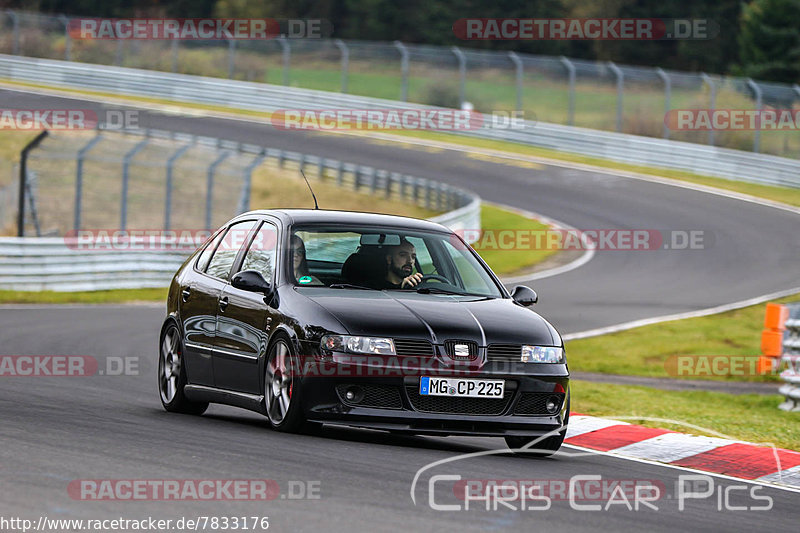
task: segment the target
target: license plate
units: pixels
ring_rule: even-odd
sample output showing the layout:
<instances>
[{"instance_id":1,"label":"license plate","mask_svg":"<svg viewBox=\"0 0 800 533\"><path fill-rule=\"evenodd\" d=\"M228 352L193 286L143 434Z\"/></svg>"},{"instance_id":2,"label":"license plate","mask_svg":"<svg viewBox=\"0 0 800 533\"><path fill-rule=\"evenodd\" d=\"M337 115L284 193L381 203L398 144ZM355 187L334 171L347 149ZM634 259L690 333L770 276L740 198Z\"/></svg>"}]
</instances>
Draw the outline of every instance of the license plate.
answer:
<instances>
[{"instance_id":1,"label":"license plate","mask_svg":"<svg viewBox=\"0 0 800 533\"><path fill-rule=\"evenodd\" d=\"M495 398L502 398L504 394L504 380L486 380L466 379L431 377L421 377L419 393L421 395L464 397Z\"/></svg>"}]
</instances>

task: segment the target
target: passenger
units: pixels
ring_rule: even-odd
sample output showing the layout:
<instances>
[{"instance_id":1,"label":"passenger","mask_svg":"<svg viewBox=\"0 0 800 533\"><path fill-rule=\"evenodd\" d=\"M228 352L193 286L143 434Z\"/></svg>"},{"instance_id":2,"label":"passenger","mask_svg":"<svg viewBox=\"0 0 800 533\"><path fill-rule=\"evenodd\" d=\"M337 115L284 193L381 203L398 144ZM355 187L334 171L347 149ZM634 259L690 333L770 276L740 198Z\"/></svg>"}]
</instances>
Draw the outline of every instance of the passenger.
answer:
<instances>
[{"instance_id":1,"label":"passenger","mask_svg":"<svg viewBox=\"0 0 800 533\"><path fill-rule=\"evenodd\" d=\"M291 239L291 252L293 255L293 267L295 280L303 285L323 285L323 283L309 272L307 264L305 247L302 239L294 234Z\"/></svg>"},{"instance_id":2,"label":"passenger","mask_svg":"<svg viewBox=\"0 0 800 533\"><path fill-rule=\"evenodd\" d=\"M387 251L385 258L386 258L387 270L382 289L402 289L415 287L422 281L423 273L412 273L416 260L416 253L414 245L405 239L401 239L400 244L392 247Z\"/></svg>"}]
</instances>

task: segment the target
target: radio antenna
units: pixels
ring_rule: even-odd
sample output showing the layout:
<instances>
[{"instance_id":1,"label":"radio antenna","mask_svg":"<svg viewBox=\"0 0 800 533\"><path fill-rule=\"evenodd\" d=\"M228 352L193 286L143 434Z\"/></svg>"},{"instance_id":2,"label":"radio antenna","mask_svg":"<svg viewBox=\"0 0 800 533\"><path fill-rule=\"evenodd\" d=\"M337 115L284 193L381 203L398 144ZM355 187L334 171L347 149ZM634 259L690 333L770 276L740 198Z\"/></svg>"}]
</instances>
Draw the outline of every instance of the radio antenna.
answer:
<instances>
[{"instance_id":1,"label":"radio antenna","mask_svg":"<svg viewBox=\"0 0 800 533\"><path fill-rule=\"evenodd\" d=\"M310 191L315 204L315 209L319 211L319 208L316 197L307 178L306 177L302 168L300 168L300 172L304 179Z\"/></svg>"}]
</instances>

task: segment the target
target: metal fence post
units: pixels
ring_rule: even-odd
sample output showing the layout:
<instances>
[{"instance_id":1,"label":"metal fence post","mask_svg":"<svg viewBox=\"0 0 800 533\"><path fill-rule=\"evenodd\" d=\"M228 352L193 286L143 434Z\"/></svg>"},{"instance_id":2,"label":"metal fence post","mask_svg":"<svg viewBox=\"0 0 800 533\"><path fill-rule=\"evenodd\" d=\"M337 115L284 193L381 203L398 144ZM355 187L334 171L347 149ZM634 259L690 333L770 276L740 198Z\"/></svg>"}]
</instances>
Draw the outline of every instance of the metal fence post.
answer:
<instances>
[{"instance_id":1,"label":"metal fence post","mask_svg":"<svg viewBox=\"0 0 800 533\"><path fill-rule=\"evenodd\" d=\"M171 44L171 72L176 74L177 70L178 61L179 43L179 39L172 39Z\"/></svg>"},{"instance_id":2,"label":"metal fence post","mask_svg":"<svg viewBox=\"0 0 800 533\"><path fill-rule=\"evenodd\" d=\"M325 158L320 156L318 159L318 179L320 180L324 180L325 174Z\"/></svg>"},{"instance_id":3,"label":"metal fence post","mask_svg":"<svg viewBox=\"0 0 800 533\"><path fill-rule=\"evenodd\" d=\"M401 101L407 102L408 98L409 66L409 53L407 48L401 41L397 40L393 43L401 55Z\"/></svg>"},{"instance_id":4,"label":"metal fence post","mask_svg":"<svg viewBox=\"0 0 800 533\"><path fill-rule=\"evenodd\" d=\"M288 41L285 37L281 37L277 39L282 49L282 61L283 65L282 80L282 84L288 87L289 83L290 65L291 49L290 45Z\"/></svg>"},{"instance_id":5,"label":"metal fence post","mask_svg":"<svg viewBox=\"0 0 800 533\"><path fill-rule=\"evenodd\" d=\"M212 216L211 216L213 205L213 194L214 176L216 169L225 159L231 155L231 152L227 151L221 153L213 163L209 167L207 173L207 190L206 199L205 222L205 229L212 229Z\"/></svg>"},{"instance_id":6,"label":"metal fence post","mask_svg":"<svg viewBox=\"0 0 800 533\"><path fill-rule=\"evenodd\" d=\"M763 93L759 85L750 78L747 78L747 85L754 91L756 99L756 108L759 112L758 116L759 120L755 131L753 149L754 152L760 152L761 115L760 112L762 109L762 101Z\"/></svg>"},{"instance_id":7,"label":"metal fence post","mask_svg":"<svg viewBox=\"0 0 800 533\"><path fill-rule=\"evenodd\" d=\"M123 48L124 44L124 40L120 39L117 39L117 47L116 45L114 64L116 66L121 66L122 62Z\"/></svg>"},{"instance_id":8,"label":"metal fence post","mask_svg":"<svg viewBox=\"0 0 800 533\"><path fill-rule=\"evenodd\" d=\"M71 61L71 53L72 43L71 36L69 30L69 19L64 15L62 14L57 17L60 22L64 24L65 36L65 61Z\"/></svg>"},{"instance_id":9,"label":"metal fence post","mask_svg":"<svg viewBox=\"0 0 800 533\"><path fill-rule=\"evenodd\" d=\"M611 70L616 76L617 94L616 117L616 131L621 133L622 129L623 100L624 84L624 75L621 69L612 62L608 61L608 65Z\"/></svg>"},{"instance_id":10,"label":"metal fence post","mask_svg":"<svg viewBox=\"0 0 800 533\"><path fill-rule=\"evenodd\" d=\"M190 148L195 144L192 142L175 151L169 158L167 162L166 171L165 209L164 220L164 229L169 230L171 226L171 209L173 185L173 173L175 162Z\"/></svg>"},{"instance_id":11,"label":"metal fence post","mask_svg":"<svg viewBox=\"0 0 800 533\"><path fill-rule=\"evenodd\" d=\"M83 174L84 160L89 151L102 139L102 135L98 131L98 134L77 152L76 165L76 182L74 208L74 220L73 227L76 232L81 229L82 205L82 196Z\"/></svg>"},{"instance_id":12,"label":"metal fence post","mask_svg":"<svg viewBox=\"0 0 800 533\"><path fill-rule=\"evenodd\" d=\"M341 39L337 39L333 42L341 52L341 84L340 93L347 93L348 81L349 59L349 50L346 44Z\"/></svg>"},{"instance_id":13,"label":"metal fence post","mask_svg":"<svg viewBox=\"0 0 800 533\"><path fill-rule=\"evenodd\" d=\"M48 135L48 131L44 130L23 148L20 155L20 176L19 187L18 210L18 237L24 237L25 203L27 177L27 161L29 152L41 143L42 140Z\"/></svg>"},{"instance_id":14,"label":"metal fence post","mask_svg":"<svg viewBox=\"0 0 800 533\"><path fill-rule=\"evenodd\" d=\"M12 20L12 34L13 42L12 55L20 55L21 51L20 46L20 36L19 19L19 15L15 12L10 10L6 12Z\"/></svg>"},{"instance_id":15,"label":"metal fence post","mask_svg":"<svg viewBox=\"0 0 800 533\"><path fill-rule=\"evenodd\" d=\"M516 110L522 113L522 103L523 81L524 69L523 64L518 55L515 52L511 51L507 54L515 66L516 78Z\"/></svg>"},{"instance_id":16,"label":"metal fence post","mask_svg":"<svg viewBox=\"0 0 800 533\"><path fill-rule=\"evenodd\" d=\"M236 45L236 41L233 39L228 39L228 79L232 79L234 74L235 66Z\"/></svg>"},{"instance_id":17,"label":"metal fence post","mask_svg":"<svg viewBox=\"0 0 800 533\"><path fill-rule=\"evenodd\" d=\"M671 108L671 81L669 77L661 67L656 68L656 72L662 80L664 84L665 96L665 113L664 120L662 120L663 126L663 138L669 139L670 135L670 130L667 124L666 118Z\"/></svg>"},{"instance_id":18,"label":"metal fence post","mask_svg":"<svg viewBox=\"0 0 800 533\"><path fill-rule=\"evenodd\" d=\"M150 140L149 138L145 138L137 144L130 151L126 153L123 159L121 198L120 231L121 230L125 231L127 222L127 196L129 181L129 169L132 158L148 144Z\"/></svg>"},{"instance_id":19,"label":"metal fence post","mask_svg":"<svg viewBox=\"0 0 800 533\"><path fill-rule=\"evenodd\" d=\"M344 162L340 160L340 161L337 162L337 185L341 186L343 182L344 176Z\"/></svg>"},{"instance_id":20,"label":"metal fence post","mask_svg":"<svg viewBox=\"0 0 800 533\"><path fill-rule=\"evenodd\" d=\"M715 109L716 103L716 85L711 77L701 71L700 75L703 82L709 86L710 92L710 110L712 114ZM715 144L715 132L713 128L710 128L709 131L708 141L709 145L714 146Z\"/></svg>"},{"instance_id":21,"label":"metal fence post","mask_svg":"<svg viewBox=\"0 0 800 533\"><path fill-rule=\"evenodd\" d=\"M254 160L244 169L244 182L241 196L237 212L242 213L248 210L251 192L252 174L257 167L264 161L266 154L262 153L254 158Z\"/></svg>"},{"instance_id":22,"label":"metal fence post","mask_svg":"<svg viewBox=\"0 0 800 533\"><path fill-rule=\"evenodd\" d=\"M568 74L568 125L573 126L574 124L575 98L576 70L574 64L569 59L564 56L560 56L560 62L564 65L567 70Z\"/></svg>"},{"instance_id":23,"label":"metal fence post","mask_svg":"<svg viewBox=\"0 0 800 533\"><path fill-rule=\"evenodd\" d=\"M463 109L465 100L466 65L466 58L462 51L456 46L452 46L451 50L455 55L459 64L459 107Z\"/></svg>"}]
</instances>

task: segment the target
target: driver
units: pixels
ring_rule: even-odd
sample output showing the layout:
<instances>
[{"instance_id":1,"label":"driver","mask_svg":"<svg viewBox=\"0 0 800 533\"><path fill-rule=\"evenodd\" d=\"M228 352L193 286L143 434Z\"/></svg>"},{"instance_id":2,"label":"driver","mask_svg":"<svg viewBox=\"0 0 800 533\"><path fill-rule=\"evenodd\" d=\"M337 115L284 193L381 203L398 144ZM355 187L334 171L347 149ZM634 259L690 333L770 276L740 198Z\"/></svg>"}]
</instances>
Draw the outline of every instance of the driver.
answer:
<instances>
[{"instance_id":1,"label":"driver","mask_svg":"<svg viewBox=\"0 0 800 533\"><path fill-rule=\"evenodd\" d=\"M400 244L392 247L388 250L385 257L387 266L387 270L382 289L401 289L415 287L420 283L423 277L422 273L416 273L412 274L413 268L416 261L416 253L414 245L405 239L401 239Z\"/></svg>"}]
</instances>

